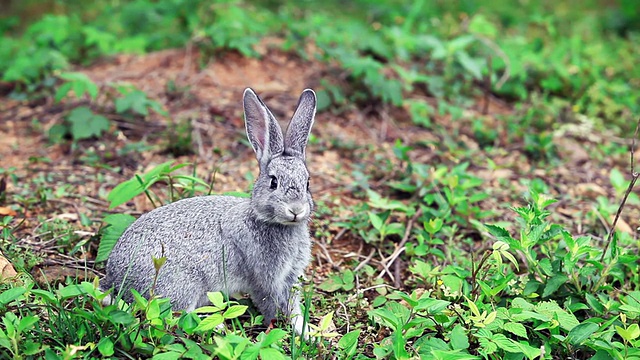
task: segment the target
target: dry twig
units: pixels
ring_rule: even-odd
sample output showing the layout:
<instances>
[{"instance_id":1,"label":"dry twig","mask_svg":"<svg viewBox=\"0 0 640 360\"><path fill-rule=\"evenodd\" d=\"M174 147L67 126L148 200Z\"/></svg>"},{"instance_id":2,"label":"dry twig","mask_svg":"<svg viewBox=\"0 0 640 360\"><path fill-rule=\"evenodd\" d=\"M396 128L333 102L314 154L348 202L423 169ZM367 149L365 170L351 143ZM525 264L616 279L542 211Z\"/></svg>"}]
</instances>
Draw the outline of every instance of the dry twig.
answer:
<instances>
[{"instance_id":1,"label":"dry twig","mask_svg":"<svg viewBox=\"0 0 640 360\"><path fill-rule=\"evenodd\" d=\"M630 150L630 170L632 178L626 191L623 197L616 213L614 220L610 229L608 233L606 243L599 262L603 262L612 240L616 227L618 221L627 199L635 185L640 175L639 173L635 171L634 157L636 140L637 140L638 134L640 127L640 119L639 117L635 130Z\"/></svg>"}]
</instances>

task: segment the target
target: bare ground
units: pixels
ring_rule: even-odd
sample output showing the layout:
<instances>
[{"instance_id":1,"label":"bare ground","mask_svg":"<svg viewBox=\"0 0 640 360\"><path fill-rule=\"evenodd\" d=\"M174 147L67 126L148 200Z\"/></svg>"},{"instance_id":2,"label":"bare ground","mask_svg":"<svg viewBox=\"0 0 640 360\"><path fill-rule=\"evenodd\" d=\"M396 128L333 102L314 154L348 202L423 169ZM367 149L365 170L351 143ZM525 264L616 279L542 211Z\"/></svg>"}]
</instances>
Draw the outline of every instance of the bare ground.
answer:
<instances>
[{"instance_id":1,"label":"bare ground","mask_svg":"<svg viewBox=\"0 0 640 360\"><path fill-rule=\"evenodd\" d=\"M161 103L170 116L153 115L146 119L121 119L106 105L102 110L111 110L114 131L96 141L82 141L76 148L68 144L50 144L44 134L64 115L66 109L85 100L79 100L60 105L49 100L27 103L0 98L0 166L16 177L6 179L8 203L0 205L17 213L13 223L21 246L46 258L31 273L38 278L58 279L71 275L85 276L87 265L92 272L89 277L101 274L102 264L93 264L98 242L96 235L105 212L125 212L137 215L151 209L153 205L143 196L115 209L109 209L105 197L115 185L172 157L163 151L168 141L167 128L174 122L191 121L195 154L177 157L175 162L195 162L199 176L209 180L215 172L215 192L242 191L249 187L247 176L257 172L253 154L245 140L241 102L242 92L246 86L254 87L280 121L287 121L303 88L320 88L320 80L333 74L327 65L276 50L272 45L277 40L267 40L260 47L261 59L247 59L235 53L228 53L206 62L191 48L162 51L142 56L121 55L78 70L86 74L103 89L98 104L110 104L107 84L130 83ZM366 107L348 106L340 111L326 111L318 113L313 133L318 139L310 144L308 152L314 197L321 208L313 224L316 235L315 260L308 270L317 286L331 272L344 267L354 267L370 253L370 246L358 236L335 225L353 216L349 207L364 200L354 189L354 168L372 175L369 184L373 189L389 193L384 185L398 174L382 172L384 161L399 169L401 165L391 149L398 138L413 147L410 156L414 162L453 165L463 162L470 162L468 171L486 181L482 189L492 195L480 205L496 215L482 221L490 223L514 218L507 206L522 206L526 188L521 179L540 178L550 185L552 195L560 200L553 208L555 218L575 234L602 235L612 220L591 215L599 195L615 205L620 201L608 178L613 167L628 175L628 153L609 158L596 149L598 143L613 142L624 148L628 142L607 134L585 134L568 125L569 131L555 139L560 158L551 165L540 166L525 154L521 143L509 143L500 115L515 113L510 105L490 97L488 113L482 114L483 98L464 118L483 117L502 132L493 150L484 150L476 142L468 120L454 121L447 117L435 117L432 130L414 125L405 111L374 103ZM88 252L78 251L70 256L61 254L58 242L42 231L43 225L56 219L65 219L74 223L77 238L90 244ZM636 236L640 209L637 205L628 205L617 227ZM119 155L124 146L138 140L153 145L150 150ZM447 136L468 149L463 155L449 152L443 145ZM81 225L81 214L95 221L89 225ZM476 243L481 249L484 237L478 233ZM33 202L30 198L43 198L47 200ZM97 156L99 161L91 162L91 156ZM497 165L489 167L488 158ZM436 99L424 98L432 104Z\"/></svg>"}]
</instances>

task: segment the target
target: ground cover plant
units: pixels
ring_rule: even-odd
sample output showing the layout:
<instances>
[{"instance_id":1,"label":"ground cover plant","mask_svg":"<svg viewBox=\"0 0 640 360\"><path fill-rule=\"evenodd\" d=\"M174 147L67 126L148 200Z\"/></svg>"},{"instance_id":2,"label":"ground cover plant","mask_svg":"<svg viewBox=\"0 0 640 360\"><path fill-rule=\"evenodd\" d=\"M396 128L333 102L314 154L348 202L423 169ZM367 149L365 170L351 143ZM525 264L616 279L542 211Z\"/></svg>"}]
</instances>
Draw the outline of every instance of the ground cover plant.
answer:
<instances>
[{"instance_id":1,"label":"ground cover plant","mask_svg":"<svg viewBox=\"0 0 640 360\"><path fill-rule=\"evenodd\" d=\"M0 48L0 358L112 358L272 359L299 358L480 359L640 359L639 199L637 194L640 75L640 13L634 1L392 1L314 2L132 0L107 2L3 1ZM267 328L249 300L210 293L211 305L191 313L172 311L166 299L135 296L134 303L101 304L105 295L95 288L109 253L121 233L140 214L181 198L217 193L247 196L256 175L243 127L241 97L245 86L255 87L282 121L303 88L317 90L318 113L307 153L316 208L311 230L316 245L301 288L311 333L308 341L296 338L285 320Z\"/></svg>"}]
</instances>

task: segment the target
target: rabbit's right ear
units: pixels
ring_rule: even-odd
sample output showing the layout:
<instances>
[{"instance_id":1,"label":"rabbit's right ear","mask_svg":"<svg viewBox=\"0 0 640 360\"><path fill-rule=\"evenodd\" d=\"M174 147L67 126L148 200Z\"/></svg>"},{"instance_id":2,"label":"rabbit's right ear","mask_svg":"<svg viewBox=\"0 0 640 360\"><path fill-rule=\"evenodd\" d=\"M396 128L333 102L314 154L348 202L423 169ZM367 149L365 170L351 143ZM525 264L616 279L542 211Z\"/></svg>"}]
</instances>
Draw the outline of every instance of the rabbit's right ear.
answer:
<instances>
[{"instance_id":1,"label":"rabbit's right ear","mask_svg":"<svg viewBox=\"0 0 640 360\"><path fill-rule=\"evenodd\" d=\"M302 92L296 109L287 129L284 141L284 148L286 153L305 159L305 150L314 121L316 110L316 94L312 89L307 89Z\"/></svg>"},{"instance_id":2,"label":"rabbit's right ear","mask_svg":"<svg viewBox=\"0 0 640 360\"><path fill-rule=\"evenodd\" d=\"M244 92L243 100L246 130L250 142L256 154L256 156L261 167L266 166L273 155L281 154L284 149L282 131L277 121L263 102L252 89L248 88Z\"/></svg>"}]
</instances>

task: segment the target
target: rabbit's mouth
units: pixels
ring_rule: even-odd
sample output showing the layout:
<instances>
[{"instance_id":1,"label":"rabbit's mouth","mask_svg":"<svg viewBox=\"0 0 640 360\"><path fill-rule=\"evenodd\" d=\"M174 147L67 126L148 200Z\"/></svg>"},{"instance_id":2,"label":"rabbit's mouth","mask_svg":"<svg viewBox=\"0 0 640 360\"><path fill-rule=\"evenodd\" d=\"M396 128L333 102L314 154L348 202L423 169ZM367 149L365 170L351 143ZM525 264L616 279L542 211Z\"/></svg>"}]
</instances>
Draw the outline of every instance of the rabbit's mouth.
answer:
<instances>
[{"instance_id":1,"label":"rabbit's mouth","mask_svg":"<svg viewBox=\"0 0 640 360\"><path fill-rule=\"evenodd\" d=\"M284 221L281 223L292 225L299 224L307 219L309 211L304 205L293 205L287 207L285 211Z\"/></svg>"}]
</instances>

